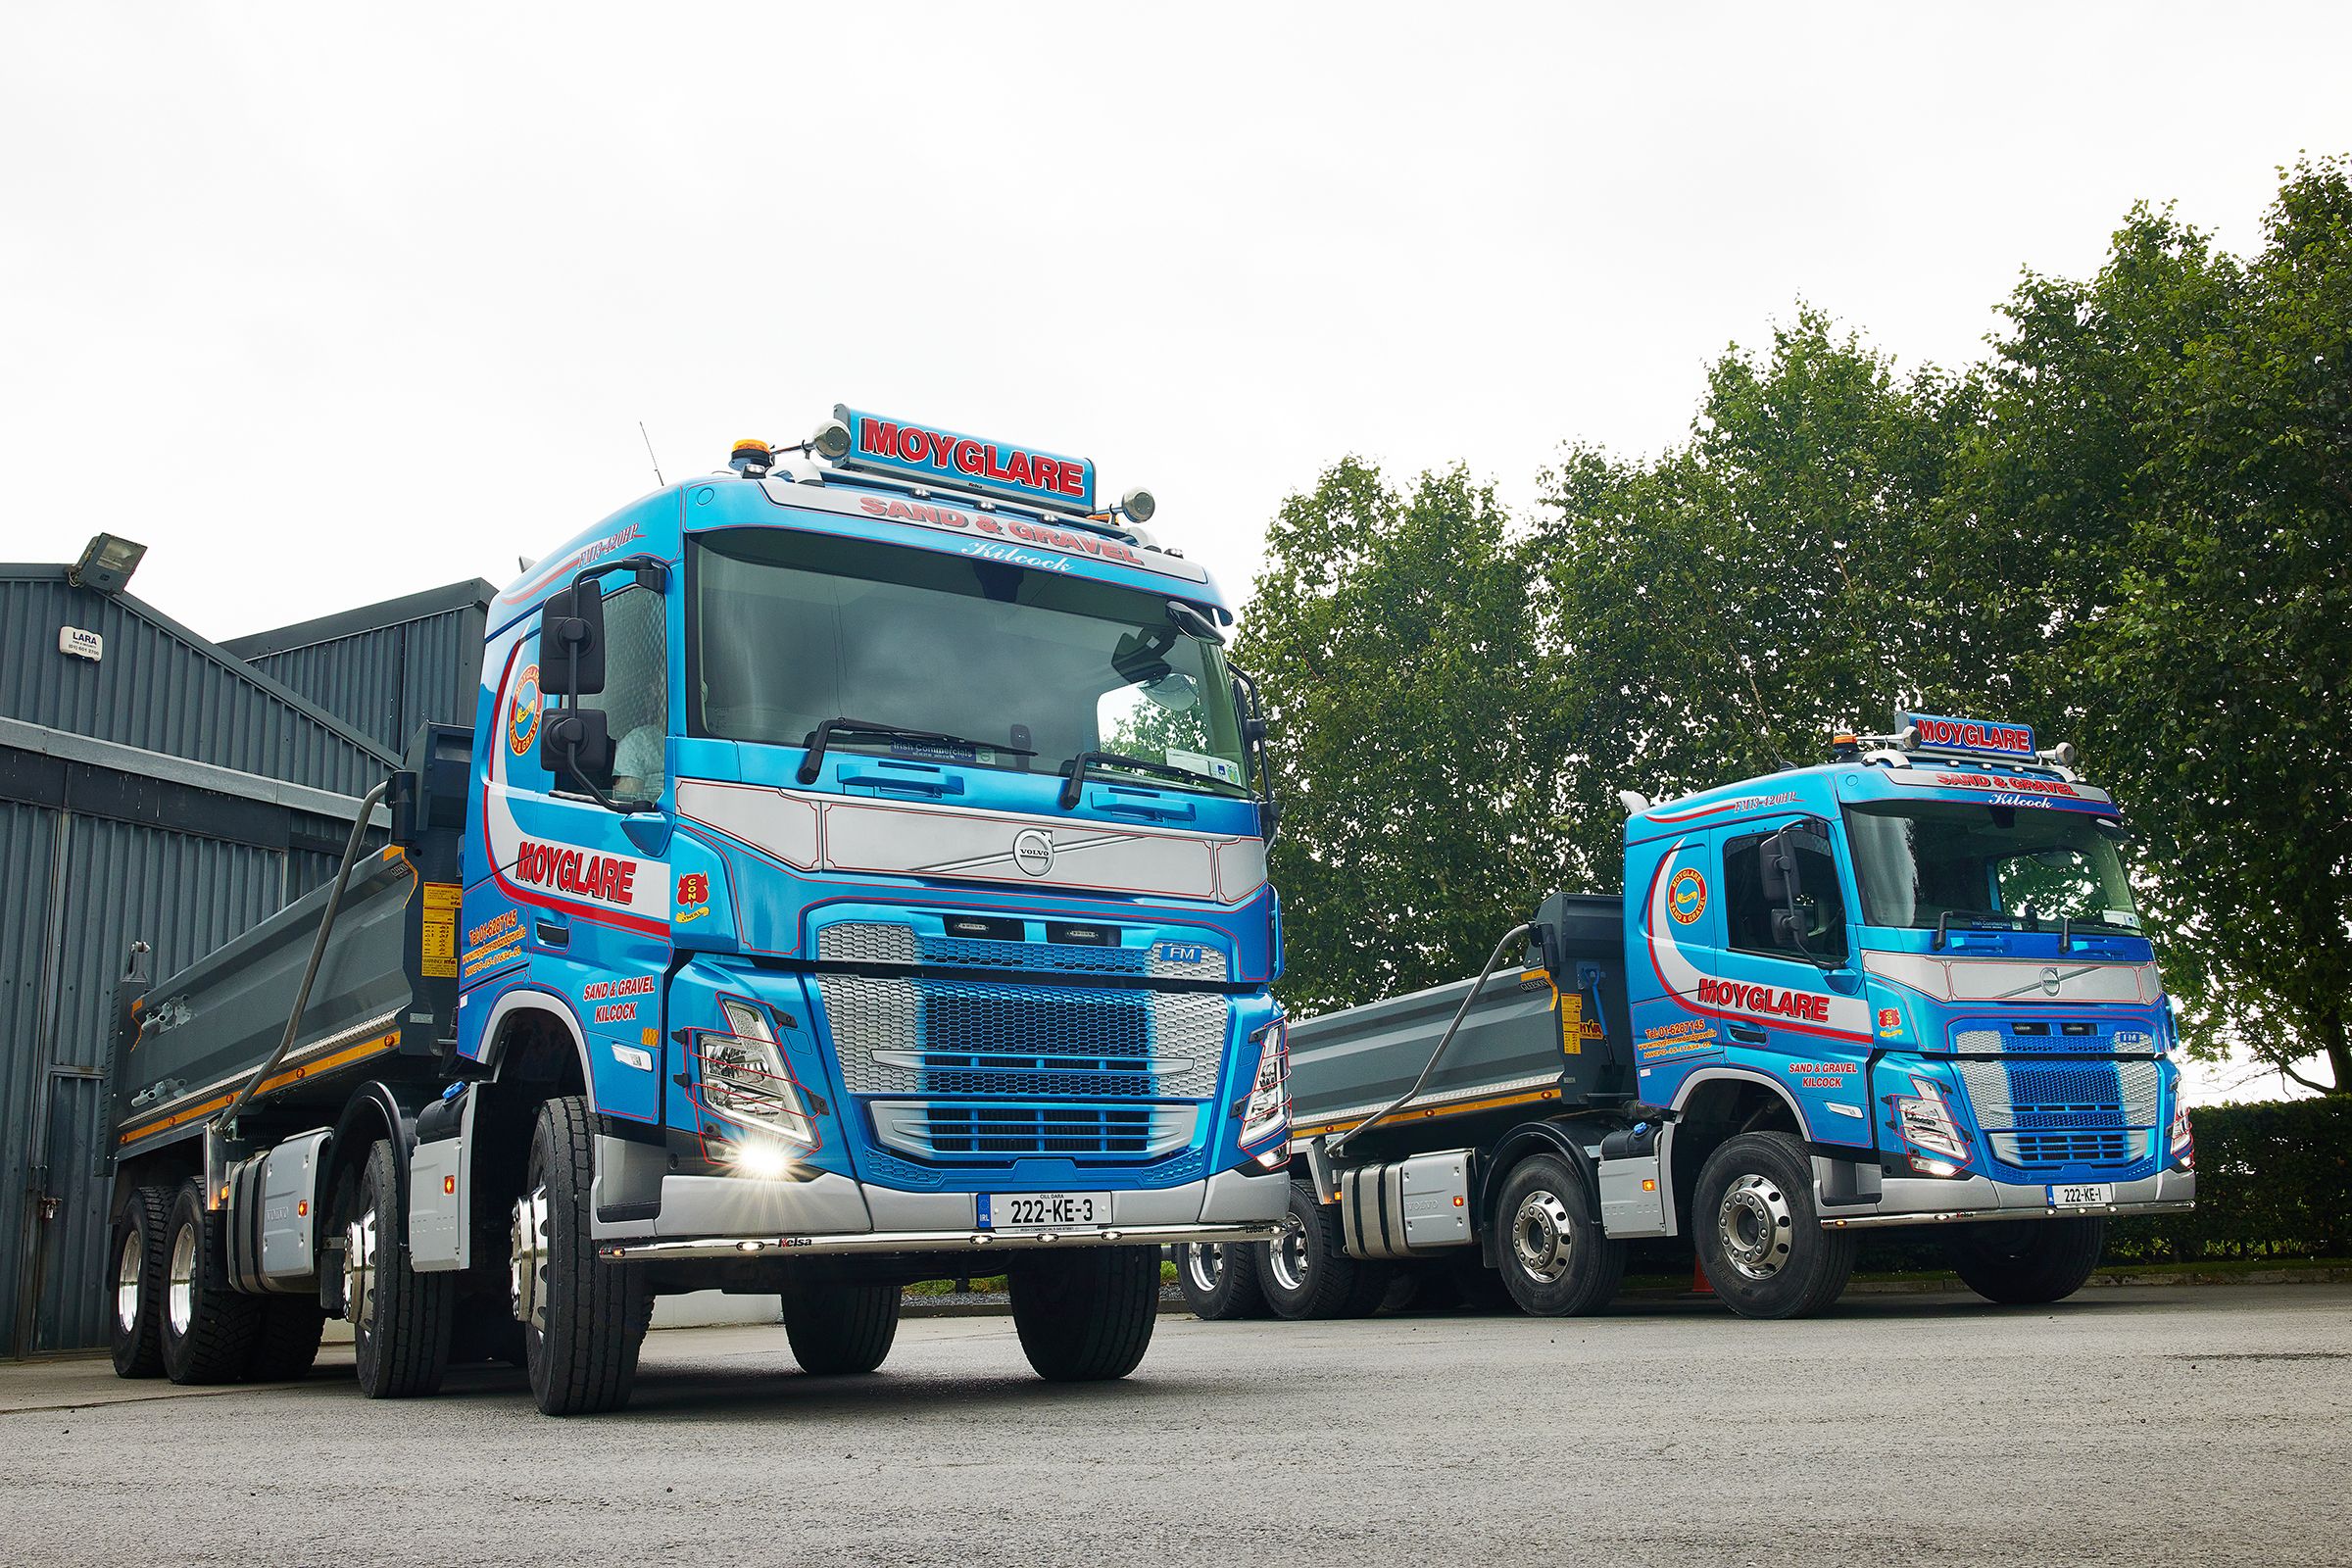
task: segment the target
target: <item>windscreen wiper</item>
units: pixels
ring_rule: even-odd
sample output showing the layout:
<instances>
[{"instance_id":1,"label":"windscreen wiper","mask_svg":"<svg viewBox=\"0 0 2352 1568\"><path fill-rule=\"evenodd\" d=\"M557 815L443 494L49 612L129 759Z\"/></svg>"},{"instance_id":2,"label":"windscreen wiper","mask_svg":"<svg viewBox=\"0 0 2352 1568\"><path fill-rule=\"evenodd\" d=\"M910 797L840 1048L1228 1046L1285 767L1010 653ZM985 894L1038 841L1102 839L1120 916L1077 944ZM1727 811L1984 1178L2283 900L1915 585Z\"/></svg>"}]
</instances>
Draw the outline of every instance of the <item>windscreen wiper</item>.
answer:
<instances>
[{"instance_id":1,"label":"windscreen wiper","mask_svg":"<svg viewBox=\"0 0 2352 1568\"><path fill-rule=\"evenodd\" d=\"M1111 752L1098 750L1082 752L1062 770L1068 774L1069 781L1060 796L1060 804L1065 810L1078 805L1087 774L1092 767L1104 764L1150 773L1195 786L1209 782L1218 782L1209 776L1170 764Z\"/></svg>"},{"instance_id":2,"label":"windscreen wiper","mask_svg":"<svg viewBox=\"0 0 2352 1568\"><path fill-rule=\"evenodd\" d=\"M846 716L836 716L823 721L808 736L808 752L797 775L802 784L813 783L819 774L824 754L836 733L874 736L912 743L925 742L998 752L1020 757L1035 757L1034 750L1000 743L975 741L948 733L860 720Z\"/></svg>"}]
</instances>

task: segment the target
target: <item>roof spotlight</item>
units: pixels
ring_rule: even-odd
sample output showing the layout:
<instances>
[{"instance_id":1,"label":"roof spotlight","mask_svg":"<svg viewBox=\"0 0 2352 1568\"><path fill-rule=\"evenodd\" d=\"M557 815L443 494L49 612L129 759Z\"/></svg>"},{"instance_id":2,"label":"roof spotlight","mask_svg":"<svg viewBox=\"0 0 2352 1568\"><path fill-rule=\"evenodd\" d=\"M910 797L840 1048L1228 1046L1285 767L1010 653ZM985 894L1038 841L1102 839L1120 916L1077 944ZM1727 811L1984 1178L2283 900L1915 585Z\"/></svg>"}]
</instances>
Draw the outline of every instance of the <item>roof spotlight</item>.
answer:
<instances>
[{"instance_id":1,"label":"roof spotlight","mask_svg":"<svg viewBox=\"0 0 2352 1568\"><path fill-rule=\"evenodd\" d=\"M1137 523L1148 523L1156 511L1156 499L1148 489L1136 488L1128 491L1121 500L1120 509L1123 514Z\"/></svg>"},{"instance_id":2,"label":"roof spotlight","mask_svg":"<svg viewBox=\"0 0 2352 1568\"><path fill-rule=\"evenodd\" d=\"M108 594L119 592L124 587L142 560L147 546L111 534L101 533L92 537L75 563L69 570L69 581L77 586Z\"/></svg>"},{"instance_id":3,"label":"roof spotlight","mask_svg":"<svg viewBox=\"0 0 2352 1568\"><path fill-rule=\"evenodd\" d=\"M830 461L839 462L850 454L852 443L851 431L847 423L839 417L828 417L819 424L811 438L810 444L816 454Z\"/></svg>"}]
</instances>

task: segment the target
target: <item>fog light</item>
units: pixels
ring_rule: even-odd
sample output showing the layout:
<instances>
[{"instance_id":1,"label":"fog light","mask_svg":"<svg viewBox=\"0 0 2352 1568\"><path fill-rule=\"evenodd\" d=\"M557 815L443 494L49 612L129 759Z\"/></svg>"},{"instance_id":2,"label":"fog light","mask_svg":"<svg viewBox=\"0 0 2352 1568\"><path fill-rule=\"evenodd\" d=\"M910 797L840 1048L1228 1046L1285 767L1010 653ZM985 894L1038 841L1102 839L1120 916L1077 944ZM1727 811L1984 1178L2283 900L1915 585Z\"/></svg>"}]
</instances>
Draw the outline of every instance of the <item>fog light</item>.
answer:
<instances>
[{"instance_id":1,"label":"fog light","mask_svg":"<svg viewBox=\"0 0 2352 1568\"><path fill-rule=\"evenodd\" d=\"M733 1168L738 1175L760 1180L782 1180L790 1174L792 1166L791 1157L781 1146L771 1142L760 1141L736 1145L731 1155Z\"/></svg>"}]
</instances>

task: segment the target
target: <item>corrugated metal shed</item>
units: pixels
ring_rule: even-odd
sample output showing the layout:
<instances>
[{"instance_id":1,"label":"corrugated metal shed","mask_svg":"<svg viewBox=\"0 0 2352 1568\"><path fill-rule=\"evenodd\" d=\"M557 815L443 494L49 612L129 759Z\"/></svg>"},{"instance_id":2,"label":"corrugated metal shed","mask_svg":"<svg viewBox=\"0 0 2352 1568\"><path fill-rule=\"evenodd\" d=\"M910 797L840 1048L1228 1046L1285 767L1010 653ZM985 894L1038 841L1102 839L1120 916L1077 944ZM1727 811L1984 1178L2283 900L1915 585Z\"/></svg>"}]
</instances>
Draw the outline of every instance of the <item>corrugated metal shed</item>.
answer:
<instances>
[{"instance_id":1,"label":"corrugated metal shed","mask_svg":"<svg viewBox=\"0 0 2352 1568\"><path fill-rule=\"evenodd\" d=\"M104 595L71 584L64 566L0 565L0 716L357 797L398 762L397 749L377 742L286 686L126 594ZM60 631L71 626L102 636L104 657L90 662L59 651Z\"/></svg>"},{"instance_id":2,"label":"corrugated metal shed","mask_svg":"<svg viewBox=\"0 0 2352 1568\"><path fill-rule=\"evenodd\" d=\"M146 943L148 972L166 975L228 941L330 874L362 794L393 765L393 748L134 599L74 587L62 566L0 566L0 1356L104 1345L107 1231L105 1067L122 966L133 941ZM104 656L94 662L59 652L61 627L98 632Z\"/></svg>"},{"instance_id":3,"label":"corrugated metal shed","mask_svg":"<svg viewBox=\"0 0 2352 1568\"><path fill-rule=\"evenodd\" d=\"M475 578L351 612L225 641L220 646L391 751L404 754L419 723L473 724L487 612L497 589Z\"/></svg>"}]
</instances>

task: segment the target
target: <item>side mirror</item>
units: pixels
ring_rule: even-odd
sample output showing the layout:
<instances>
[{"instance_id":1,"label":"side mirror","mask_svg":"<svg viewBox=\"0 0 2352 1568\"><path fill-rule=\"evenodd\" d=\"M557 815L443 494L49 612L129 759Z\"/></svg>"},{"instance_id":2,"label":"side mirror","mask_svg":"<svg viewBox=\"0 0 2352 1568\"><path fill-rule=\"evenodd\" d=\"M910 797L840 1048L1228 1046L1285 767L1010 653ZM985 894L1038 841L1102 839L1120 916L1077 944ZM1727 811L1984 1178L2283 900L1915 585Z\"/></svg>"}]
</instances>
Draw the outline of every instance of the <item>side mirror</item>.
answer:
<instances>
[{"instance_id":1,"label":"side mirror","mask_svg":"<svg viewBox=\"0 0 2352 1568\"><path fill-rule=\"evenodd\" d=\"M567 777L602 789L612 784L614 749L604 710L569 707L548 712L543 722L538 759L560 785Z\"/></svg>"},{"instance_id":2,"label":"side mirror","mask_svg":"<svg viewBox=\"0 0 2352 1568\"><path fill-rule=\"evenodd\" d=\"M605 685L605 630L603 593L594 583L584 583L550 596L543 609L539 658L541 691L546 695L576 697L601 693Z\"/></svg>"},{"instance_id":3,"label":"side mirror","mask_svg":"<svg viewBox=\"0 0 2352 1568\"><path fill-rule=\"evenodd\" d=\"M1783 829L1767 838L1760 847L1758 865L1761 892L1766 904L1791 910L1796 901L1802 897L1801 876L1790 840L1792 827Z\"/></svg>"},{"instance_id":4,"label":"side mirror","mask_svg":"<svg viewBox=\"0 0 2352 1568\"><path fill-rule=\"evenodd\" d=\"M1210 618L1190 605L1181 601L1171 600L1166 603L1165 612L1170 622L1179 630L1197 639L1222 644L1223 638Z\"/></svg>"}]
</instances>

